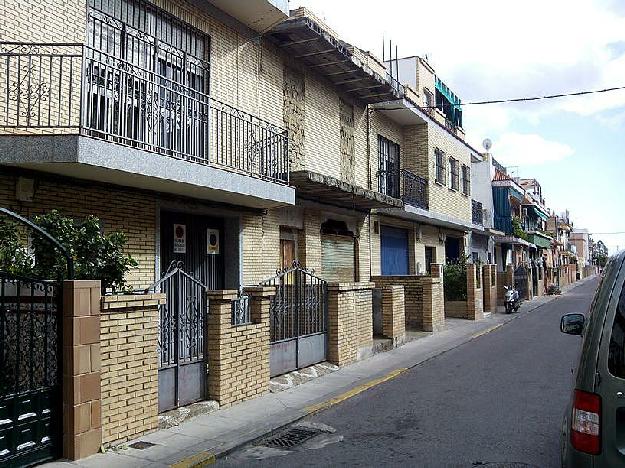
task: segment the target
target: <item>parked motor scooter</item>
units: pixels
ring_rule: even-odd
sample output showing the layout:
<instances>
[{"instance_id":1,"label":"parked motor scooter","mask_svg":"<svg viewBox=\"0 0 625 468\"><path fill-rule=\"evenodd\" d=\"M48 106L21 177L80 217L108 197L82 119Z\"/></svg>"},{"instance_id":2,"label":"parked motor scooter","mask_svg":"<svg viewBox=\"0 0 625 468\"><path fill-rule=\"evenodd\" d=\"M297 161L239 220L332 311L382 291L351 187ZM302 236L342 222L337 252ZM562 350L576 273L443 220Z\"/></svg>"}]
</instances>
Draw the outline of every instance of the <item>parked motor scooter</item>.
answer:
<instances>
[{"instance_id":1,"label":"parked motor scooter","mask_svg":"<svg viewBox=\"0 0 625 468\"><path fill-rule=\"evenodd\" d=\"M518 290L517 290L512 286L504 286L505 291L504 302L505 310L507 314L511 313L513 311L518 311L520 307L521 303Z\"/></svg>"}]
</instances>

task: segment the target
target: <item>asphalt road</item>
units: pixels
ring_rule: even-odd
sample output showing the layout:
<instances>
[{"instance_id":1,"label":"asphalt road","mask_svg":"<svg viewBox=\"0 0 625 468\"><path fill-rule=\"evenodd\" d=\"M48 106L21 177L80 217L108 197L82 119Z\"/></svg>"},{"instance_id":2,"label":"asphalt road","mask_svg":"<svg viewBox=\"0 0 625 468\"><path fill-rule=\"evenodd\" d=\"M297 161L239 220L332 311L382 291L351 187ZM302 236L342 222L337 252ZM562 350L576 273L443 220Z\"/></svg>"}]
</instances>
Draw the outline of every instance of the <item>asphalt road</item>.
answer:
<instances>
[{"instance_id":1,"label":"asphalt road","mask_svg":"<svg viewBox=\"0 0 625 468\"><path fill-rule=\"evenodd\" d=\"M566 312L587 312L597 282L593 279L554 301L511 322L504 326L422 364L389 381L335 406L305 419L305 423L322 424L337 431L318 437L294 450L284 451L255 446L243 447L218 463L223 466L451 466L465 467L480 466L512 467L522 466L554 467L559 466L559 433L562 416L571 391L572 369L576 364L581 342L580 338L561 334L559 330L559 317Z\"/></svg>"}]
</instances>

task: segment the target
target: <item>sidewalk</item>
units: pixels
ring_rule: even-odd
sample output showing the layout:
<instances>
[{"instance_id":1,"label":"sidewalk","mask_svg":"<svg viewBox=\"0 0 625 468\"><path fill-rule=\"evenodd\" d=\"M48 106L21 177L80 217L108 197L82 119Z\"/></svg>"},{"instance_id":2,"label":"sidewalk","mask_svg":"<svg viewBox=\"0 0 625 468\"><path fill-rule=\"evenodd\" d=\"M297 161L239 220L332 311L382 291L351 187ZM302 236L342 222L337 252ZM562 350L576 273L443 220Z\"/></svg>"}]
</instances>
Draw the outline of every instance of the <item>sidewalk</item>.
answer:
<instances>
[{"instance_id":1,"label":"sidewalk","mask_svg":"<svg viewBox=\"0 0 625 468\"><path fill-rule=\"evenodd\" d=\"M178 468L204 465L242 445L254 440L317 411L327 408L397 376L403 372L445 352L492 331L515 319L533 311L558 298L558 296L543 296L524 303L518 313L509 315L497 313L476 322L459 319L447 319L448 325L444 331L412 341L401 347L377 355L296 387L277 393L269 393L262 396L210 414L197 416L175 427L158 431L104 453L74 462L57 461L44 466L49 467L133 467L150 466L161 467L174 466ZM562 294L594 278L589 277L562 289ZM128 447L138 441L150 443L148 447L141 449Z\"/></svg>"}]
</instances>

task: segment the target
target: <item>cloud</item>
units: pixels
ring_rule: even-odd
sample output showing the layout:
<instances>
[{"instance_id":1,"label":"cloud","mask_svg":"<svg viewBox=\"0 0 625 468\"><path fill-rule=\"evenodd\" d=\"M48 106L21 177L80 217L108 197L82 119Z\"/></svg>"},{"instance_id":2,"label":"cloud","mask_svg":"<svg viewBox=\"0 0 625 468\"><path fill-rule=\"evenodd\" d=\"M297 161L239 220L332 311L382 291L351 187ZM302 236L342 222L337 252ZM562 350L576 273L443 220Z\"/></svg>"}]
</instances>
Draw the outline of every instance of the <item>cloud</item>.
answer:
<instances>
[{"instance_id":1,"label":"cloud","mask_svg":"<svg viewBox=\"0 0 625 468\"><path fill-rule=\"evenodd\" d=\"M574 154L574 150L569 146L559 142L547 140L537 134L525 134L510 132L502 134L493 145L492 151L498 161L505 165L514 166L523 166L543 164L543 163L560 161Z\"/></svg>"}]
</instances>

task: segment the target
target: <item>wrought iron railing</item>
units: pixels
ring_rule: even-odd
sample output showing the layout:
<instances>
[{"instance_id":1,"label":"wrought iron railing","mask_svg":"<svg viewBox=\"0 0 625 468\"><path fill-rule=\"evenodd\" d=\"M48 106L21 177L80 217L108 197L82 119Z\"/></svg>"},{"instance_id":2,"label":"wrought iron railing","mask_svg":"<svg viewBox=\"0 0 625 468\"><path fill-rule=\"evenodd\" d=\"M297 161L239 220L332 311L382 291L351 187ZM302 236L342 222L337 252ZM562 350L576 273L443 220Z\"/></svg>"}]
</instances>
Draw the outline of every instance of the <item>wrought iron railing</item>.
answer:
<instances>
[{"instance_id":1,"label":"wrought iron railing","mask_svg":"<svg viewBox=\"0 0 625 468\"><path fill-rule=\"evenodd\" d=\"M378 173L378 190L379 192L394 198L400 198L400 185L399 181L400 179L400 175L399 171L395 170L385 171L381 169Z\"/></svg>"},{"instance_id":2,"label":"wrought iron railing","mask_svg":"<svg viewBox=\"0 0 625 468\"><path fill-rule=\"evenodd\" d=\"M241 292L240 292L238 297L232 303L232 320L231 322L233 326L237 326L246 325L252 323L251 316L249 296Z\"/></svg>"},{"instance_id":3,"label":"wrought iron railing","mask_svg":"<svg viewBox=\"0 0 625 468\"><path fill-rule=\"evenodd\" d=\"M407 204L427 210L429 209L428 190L428 180L413 173L407 170L402 170L402 200Z\"/></svg>"},{"instance_id":4,"label":"wrought iron railing","mask_svg":"<svg viewBox=\"0 0 625 468\"><path fill-rule=\"evenodd\" d=\"M0 46L0 130L26 130L30 128L46 129L46 133L69 133L75 131L96 138L201 164L227 168L282 183L289 183L288 142L286 131L250 114L211 98L207 92L208 84L196 73L179 72L172 78L98 50L79 44L12 43L2 42Z\"/></svg>"},{"instance_id":5,"label":"wrought iron railing","mask_svg":"<svg viewBox=\"0 0 625 468\"><path fill-rule=\"evenodd\" d=\"M483 213L483 205L482 203L475 200L472 200L472 223L478 225L482 226L484 224Z\"/></svg>"}]
</instances>

